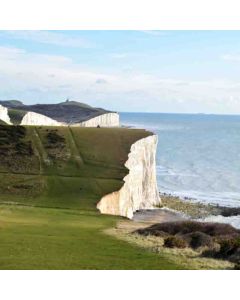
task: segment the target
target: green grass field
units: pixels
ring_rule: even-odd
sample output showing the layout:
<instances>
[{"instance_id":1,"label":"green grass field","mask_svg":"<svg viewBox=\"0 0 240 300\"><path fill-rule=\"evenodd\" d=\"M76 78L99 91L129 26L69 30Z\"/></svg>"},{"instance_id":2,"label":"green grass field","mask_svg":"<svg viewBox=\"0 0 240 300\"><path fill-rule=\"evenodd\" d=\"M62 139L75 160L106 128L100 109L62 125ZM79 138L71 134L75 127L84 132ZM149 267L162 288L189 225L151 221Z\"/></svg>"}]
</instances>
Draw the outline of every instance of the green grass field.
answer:
<instances>
[{"instance_id":1,"label":"green grass field","mask_svg":"<svg viewBox=\"0 0 240 300\"><path fill-rule=\"evenodd\" d=\"M108 235L103 232L104 229L115 226L116 222L120 218L102 215L96 212L76 210L41 208L4 205L0 207L0 269L176 269L181 267L168 261L166 257L155 254L117 239Z\"/></svg>"},{"instance_id":2,"label":"green grass field","mask_svg":"<svg viewBox=\"0 0 240 300\"><path fill-rule=\"evenodd\" d=\"M0 269L177 269L182 267L168 261L166 257L155 254L117 239L104 233L105 229L115 226L120 217L101 215L96 208L97 203L103 195L120 189L123 184L123 179L128 171L124 166L132 143L151 134L145 130L100 128L36 127L28 127L0 126L0 260Z\"/></svg>"}]
</instances>

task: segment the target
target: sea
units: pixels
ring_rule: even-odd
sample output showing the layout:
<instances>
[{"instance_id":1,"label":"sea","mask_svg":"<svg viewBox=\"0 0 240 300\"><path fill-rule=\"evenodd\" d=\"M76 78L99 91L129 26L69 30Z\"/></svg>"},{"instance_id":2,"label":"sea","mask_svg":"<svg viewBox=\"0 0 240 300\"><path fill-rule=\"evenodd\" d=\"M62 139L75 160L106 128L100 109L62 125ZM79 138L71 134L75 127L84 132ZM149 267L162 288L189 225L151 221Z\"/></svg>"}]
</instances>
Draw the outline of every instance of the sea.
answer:
<instances>
[{"instance_id":1,"label":"sea","mask_svg":"<svg viewBox=\"0 0 240 300\"><path fill-rule=\"evenodd\" d=\"M166 193L178 196L182 198L190 198L197 201L225 206L236 207L240 207L240 115L187 114L157 113L121 113L120 116L122 125L139 128L144 128L153 132L158 135L158 145L156 157L157 179L160 193ZM233 223L240 228L240 216L231 219L223 218L222 222Z\"/></svg>"}]
</instances>

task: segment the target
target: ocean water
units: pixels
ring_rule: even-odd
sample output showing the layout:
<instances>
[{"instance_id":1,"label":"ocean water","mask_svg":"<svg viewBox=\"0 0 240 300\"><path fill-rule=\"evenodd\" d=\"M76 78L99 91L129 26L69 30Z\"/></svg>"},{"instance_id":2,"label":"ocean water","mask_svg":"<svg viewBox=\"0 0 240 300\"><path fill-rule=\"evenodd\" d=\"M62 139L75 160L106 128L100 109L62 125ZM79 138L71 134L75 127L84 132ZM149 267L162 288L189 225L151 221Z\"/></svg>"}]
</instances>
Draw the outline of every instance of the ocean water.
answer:
<instances>
[{"instance_id":1,"label":"ocean water","mask_svg":"<svg viewBox=\"0 0 240 300\"><path fill-rule=\"evenodd\" d=\"M123 125L149 129L158 135L157 166L157 179L160 192L164 192L183 197L188 197L205 202L228 206L236 207L240 206L240 116L215 115L195 114L172 114L150 113L121 113L121 121ZM239 218L239 227L240 225L240 216Z\"/></svg>"}]
</instances>

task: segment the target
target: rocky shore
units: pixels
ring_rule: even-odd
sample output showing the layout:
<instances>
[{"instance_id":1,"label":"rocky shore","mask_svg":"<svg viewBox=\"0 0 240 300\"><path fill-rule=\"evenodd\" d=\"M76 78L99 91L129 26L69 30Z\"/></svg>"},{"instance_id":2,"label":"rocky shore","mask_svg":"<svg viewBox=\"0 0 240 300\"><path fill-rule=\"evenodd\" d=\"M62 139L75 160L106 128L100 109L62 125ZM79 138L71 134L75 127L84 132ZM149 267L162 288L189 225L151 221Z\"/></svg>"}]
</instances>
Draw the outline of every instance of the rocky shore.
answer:
<instances>
[{"instance_id":1,"label":"rocky shore","mask_svg":"<svg viewBox=\"0 0 240 300\"><path fill-rule=\"evenodd\" d=\"M181 199L180 197L174 196L167 194L160 194L161 200L161 204L153 209L141 209L134 213L133 220L134 222L138 222L151 224L167 222L172 222L188 220L200 220L206 219L209 217L221 216L226 217L231 217L240 215L240 207L228 207L216 205L209 204L205 204L195 200L189 198Z\"/></svg>"},{"instance_id":2,"label":"rocky shore","mask_svg":"<svg viewBox=\"0 0 240 300\"><path fill-rule=\"evenodd\" d=\"M162 202L162 207L165 207L172 210L179 212L184 215L188 216L193 219L198 219L205 218L209 216L216 216L220 215L221 216L228 217L240 215L240 207L229 207L209 204L205 204L190 198L186 198L182 199L179 197L170 195L165 193L161 193L160 195Z\"/></svg>"}]
</instances>

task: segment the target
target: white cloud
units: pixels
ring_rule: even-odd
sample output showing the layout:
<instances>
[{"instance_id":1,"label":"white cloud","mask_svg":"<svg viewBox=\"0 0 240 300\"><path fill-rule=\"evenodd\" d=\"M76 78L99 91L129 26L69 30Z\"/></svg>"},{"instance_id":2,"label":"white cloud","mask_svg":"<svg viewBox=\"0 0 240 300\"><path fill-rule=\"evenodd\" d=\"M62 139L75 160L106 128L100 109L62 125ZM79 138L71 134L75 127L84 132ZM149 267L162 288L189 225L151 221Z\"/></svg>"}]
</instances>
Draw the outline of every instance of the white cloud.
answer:
<instances>
[{"instance_id":1,"label":"white cloud","mask_svg":"<svg viewBox=\"0 0 240 300\"><path fill-rule=\"evenodd\" d=\"M112 69L112 71L106 71L102 69L88 69L87 67L74 63L70 58L63 56L46 55L31 53L21 49L15 48L0 47L0 99L15 98L26 101L29 103L38 102L58 102L68 97L71 99L82 101L100 107L100 106L115 110L136 111L190 112L238 113L240 113L240 81L221 80L199 81L164 78L154 75L138 72L122 72Z\"/></svg>"},{"instance_id":2,"label":"white cloud","mask_svg":"<svg viewBox=\"0 0 240 300\"><path fill-rule=\"evenodd\" d=\"M239 63L240 59L240 54L224 54L226 55L222 55L221 57L223 60L232 61L238 61Z\"/></svg>"},{"instance_id":3,"label":"white cloud","mask_svg":"<svg viewBox=\"0 0 240 300\"><path fill-rule=\"evenodd\" d=\"M0 33L2 34L6 34L11 36L12 38L17 39L31 41L39 43L49 44L66 47L86 48L93 47L93 45L88 41L77 36L78 37L71 37L62 33L51 31L42 31L30 30L24 31L18 30L20 31L5 31Z\"/></svg>"}]
</instances>

